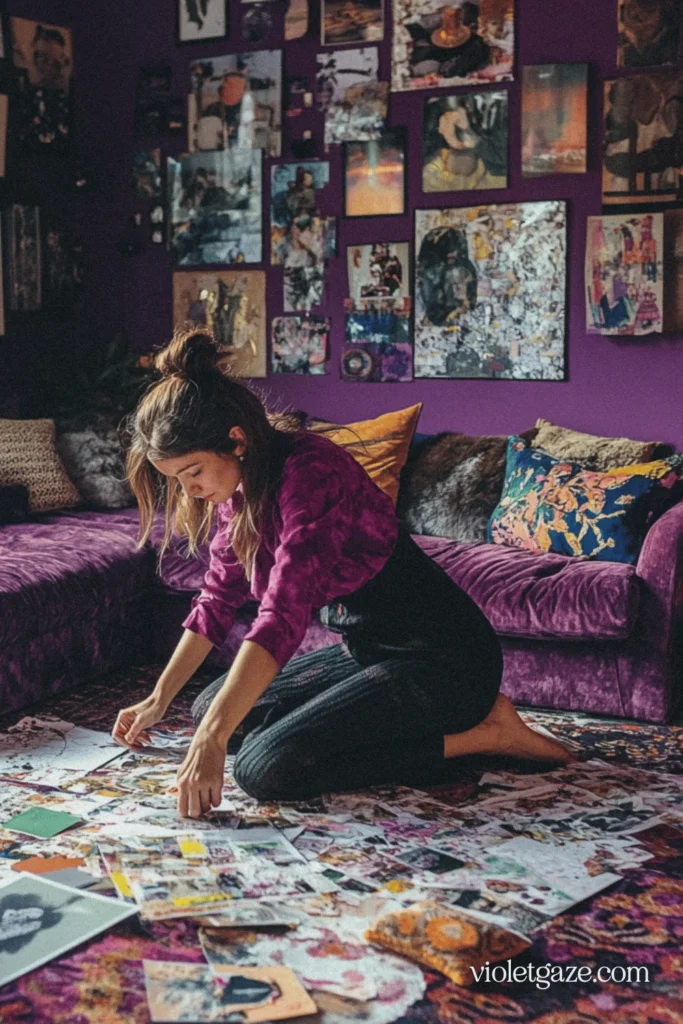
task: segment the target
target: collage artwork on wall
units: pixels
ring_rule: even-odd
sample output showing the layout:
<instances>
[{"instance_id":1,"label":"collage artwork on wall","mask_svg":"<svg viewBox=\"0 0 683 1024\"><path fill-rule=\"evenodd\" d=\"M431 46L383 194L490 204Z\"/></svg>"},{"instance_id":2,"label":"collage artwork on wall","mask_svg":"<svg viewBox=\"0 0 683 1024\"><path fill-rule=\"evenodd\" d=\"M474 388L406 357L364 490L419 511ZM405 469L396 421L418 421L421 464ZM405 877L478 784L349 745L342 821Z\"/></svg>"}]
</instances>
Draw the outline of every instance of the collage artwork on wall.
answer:
<instances>
[{"instance_id":1,"label":"collage artwork on wall","mask_svg":"<svg viewBox=\"0 0 683 1024\"><path fill-rule=\"evenodd\" d=\"M323 375L334 355L342 381L371 382L467 378L558 381L566 379L567 238L581 239L583 225L570 225L571 205L558 177L554 197L528 203L510 194L517 166L523 179L585 174L598 158L588 139L601 138L602 193L586 226L584 287L587 334L642 337L672 330L683 318L683 277L680 267L681 223L674 211L683 204L683 75L680 70L681 6L678 0L613 0L616 47L604 80L568 52L547 55L555 63L515 66L518 2L508 0L323 0L289 0L283 12L273 3L232 5L227 0L175 0L177 53L138 69L130 197L146 207L133 216L146 238L120 247L128 254L165 241L174 273L174 319L195 319L213 329L234 373L251 376L279 373ZM0 95L0 175L4 169L8 115L23 146L65 152L72 141L73 50L70 28L11 17L6 48L18 80L16 113ZM80 245L63 230L47 231L35 206L17 204L5 212L3 233L8 270L7 309L37 310L59 291L45 281L76 279ZM602 96L602 122L597 132L588 132L589 108ZM346 290L327 287L346 253ZM298 51L286 45L309 36L310 46Z\"/></svg>"}]
</instances>

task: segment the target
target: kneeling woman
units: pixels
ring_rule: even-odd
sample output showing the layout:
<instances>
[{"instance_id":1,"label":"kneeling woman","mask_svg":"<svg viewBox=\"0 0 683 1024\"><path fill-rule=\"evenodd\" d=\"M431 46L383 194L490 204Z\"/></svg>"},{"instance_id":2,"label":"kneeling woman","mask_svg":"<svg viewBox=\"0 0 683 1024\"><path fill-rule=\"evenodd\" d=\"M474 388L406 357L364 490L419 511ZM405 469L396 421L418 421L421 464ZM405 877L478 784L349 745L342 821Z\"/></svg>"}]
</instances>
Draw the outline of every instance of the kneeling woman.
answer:
<instances>
[{"instance_id":1,"label":"kneeling woman","mask_svg":"<svg viewBox=\"0 0 683 1024\"><path fill-rule=\"evenodd\" d=\"M399 525L391 499L378 488L351 455L325 437L303 430L291 432L273 428L259 399L249 389L220 372L216 347L208 335L197 331L178 335L156 360L163 377L145 394L135 415L128 473L140 506L143 542L149 537L156 505L164 497L168 543L174 525L189 536L191 551L217 518L203 590L194 601L182 638L149 698L119 713L112 735L122 744L136 750L216 644L222 645L242 604L251 596L261 603L229 672L214 682L194 703L195 735L178 777L179 811L194 818L220 804L228 742L244 719L243 738L234 766L235 779L248 794L260 800L288 800L388 783L414 785L445 781L449 759L470 753L497 753L554 761L572 759L563 746L528 729L500 689L502 658L496 634L478 607L415 543ZM293 659L314 613L344 641Z\"/></svg>"}]
</instances>

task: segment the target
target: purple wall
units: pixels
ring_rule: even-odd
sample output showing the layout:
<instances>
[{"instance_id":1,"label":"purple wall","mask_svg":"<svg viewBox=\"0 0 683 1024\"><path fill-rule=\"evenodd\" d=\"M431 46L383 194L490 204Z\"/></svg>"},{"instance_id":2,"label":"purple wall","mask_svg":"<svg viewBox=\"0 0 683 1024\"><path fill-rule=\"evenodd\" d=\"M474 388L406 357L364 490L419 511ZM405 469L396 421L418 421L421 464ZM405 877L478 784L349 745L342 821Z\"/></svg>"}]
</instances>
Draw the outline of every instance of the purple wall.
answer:
<instances>
[{"instance_id":1,"label":"purple wall","mask_svg":"<svg viewBox=\"0 0 683 1024\"><path fill-rule=\"evenodd\" d=\"M444 91L392 95L390 123L409 125L409 173L410 217L339 221L339 255L328 268L325 312L333 319L331 357L327 377L279 376L260 383L274 398L310 412L346 422L424 401L420 431L451 429L477 433L506 433L528 428L539 415L587 431L670 441L683 448L683 407L680 384L683 373L683 338L671 337L621 341L587 334L584 329L583 262L586 215L600 213L601 81L616 71L616 0L574 0L570 6L557 0L517 0L518 65L562 61L590 62L592 69L589 129L589 174L522 180L520 169L520 86L510 85L510 189L498 192L423 195L421 191L421 124L424 99ZM478 381L417 381L405 385L343 383L337 378L343 326L342 302L346 294L345 246L375 240L406 240L412 237L412 212L415 207L469 205L474 201L552 199L569 200L569 269L568 378L566 382ZM132 125L137 69L146 62L171 61L175 71L175 94L185 96L189 87L189 60L239 49L279 48L282 38L283 3L269 3L275 25L265 42L247 48L240 40L240 3L231 0L232 40L227 43L175 45L174 0L120 0L111 4L78 5L75 28L77 110L84 153L100 180L100 195L89 202L89 289L93 337L122 326L136 349L146 350L167 340L172 327L170 259L164 248L148 244L141 256L121 258L114 246L132 212L145 207L134 198L131 182L132 150L160 144L165 154L183 152L183 138L133 139ZM313 38L284 45L284 72L309 75L313 87L317 46ZM321 212L341 214L341 147L324 152L322 142L318 155L330 159L333 202ZM268 268L268 321L282 311L282 270ZM283 124L283 157L290 155L288 134L311 126L321 139L322 127L315 112ZM380 47L380 76L389 76L390 48L387 40ZM45 6L25 0L21 9Z\"/></svg>"}]
</instances>

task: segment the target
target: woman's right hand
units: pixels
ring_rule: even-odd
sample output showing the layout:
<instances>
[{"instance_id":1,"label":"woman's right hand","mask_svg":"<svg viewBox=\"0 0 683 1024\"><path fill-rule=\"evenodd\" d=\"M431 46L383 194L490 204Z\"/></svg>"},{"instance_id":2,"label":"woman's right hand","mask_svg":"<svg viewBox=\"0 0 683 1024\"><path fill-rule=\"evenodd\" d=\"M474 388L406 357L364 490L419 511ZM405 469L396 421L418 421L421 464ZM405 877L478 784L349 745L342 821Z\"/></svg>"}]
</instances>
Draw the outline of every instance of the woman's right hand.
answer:
<instances>
[{"instance_id":1,"label":"woman's right hand","mask_svg":"<svg viewBox=\"0 0 683 1024\"><path fill-rule=\"evenodd\" d=\"M168 707L156 695L152 694L141 702L119 711L112 734L114 740L121 745L133 751L138 751L150 742L147 730L162 720Z\"/></svg>"}]
</instances>

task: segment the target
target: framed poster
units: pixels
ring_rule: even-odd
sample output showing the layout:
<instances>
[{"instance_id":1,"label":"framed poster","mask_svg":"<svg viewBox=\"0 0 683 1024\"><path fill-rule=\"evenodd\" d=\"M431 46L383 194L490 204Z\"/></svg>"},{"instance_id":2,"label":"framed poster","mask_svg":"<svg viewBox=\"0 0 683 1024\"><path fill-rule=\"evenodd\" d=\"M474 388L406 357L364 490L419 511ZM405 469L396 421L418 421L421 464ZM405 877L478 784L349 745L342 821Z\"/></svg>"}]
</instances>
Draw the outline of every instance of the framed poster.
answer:
<instances>
[{"instance_id":1,"label":"framed poster","mask_svg":"<svg viewBox=\"0 0 683 1024\"><path fill-rule=\"evenodd\" d=\"M423 128L423 192L434 192L506 188L508 184L508 98L507 91L433 97L425 101Z\"/></svg>"},{"instance_id":2,"label":"framed poster","mask_svg":"<svg viewBox=\"0 0 683 1024\"><path fill-rule=\"evenodd\" d=\"M182 43L189 43L222 39L227 37L229 29L229 0L176 0L176 14L177 42Z\"/></svg>"},{"instance_id":3,"label":"framed poster","mask_svg":"<svg viewBox=\"0 0 683 1024\"><path fill-rule=\"evenodd\" d=\"M415 376L441 378L490 378L528 380L563 380L565 376L566 234L566 202L550 201L422 210L415 211Z\"/></svg>"},{"instance_id":4,"label":"framed poster","mask_svg":"<svg viewBox=\"0 0 683 1024\"><path fill-rule=\"evenodd\" d=\"M405 215L407 208L406 189L407 171L406 127L384 129L377 139L365 142L343 143L344 214L347 218L377 216Z\"/></svg>"},{"instance_id":5,"label":"framed poster","mask_svg":"<svg viewBox=\"0 0 683 1024\"><path fill-rule=\"evenodd\" d=\"M523 67L522 112L522 173L525 178L562 173L584 173L587 168L587 112L588 64L549 64Z\"/></svg>"}]
</instances>

